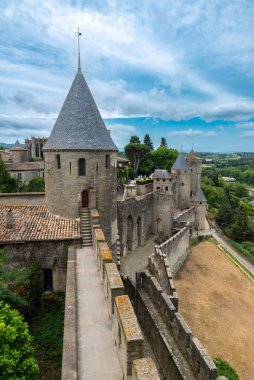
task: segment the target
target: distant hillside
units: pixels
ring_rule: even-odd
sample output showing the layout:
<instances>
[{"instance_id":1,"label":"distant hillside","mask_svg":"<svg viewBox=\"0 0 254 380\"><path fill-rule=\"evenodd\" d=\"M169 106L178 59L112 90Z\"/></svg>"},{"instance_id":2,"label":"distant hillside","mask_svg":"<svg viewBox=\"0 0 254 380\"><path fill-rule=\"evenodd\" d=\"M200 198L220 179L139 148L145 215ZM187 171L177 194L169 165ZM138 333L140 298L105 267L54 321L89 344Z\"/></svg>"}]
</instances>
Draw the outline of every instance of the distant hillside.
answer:
<instances>
[{"instance_id":1,"label":"distant hillside","mask_svg":"<svg viewBox=\"0 0 254 380\"><path fill-rule=\"evenodd\" d=\"M8 144L3 142L0 142L0 146L4 147L5 149L9 149L13 147L14 145L15 147L15 143ZM22 147L24 147L24 145L22 144L19 145Z\"/></svg>"}]
</instances>

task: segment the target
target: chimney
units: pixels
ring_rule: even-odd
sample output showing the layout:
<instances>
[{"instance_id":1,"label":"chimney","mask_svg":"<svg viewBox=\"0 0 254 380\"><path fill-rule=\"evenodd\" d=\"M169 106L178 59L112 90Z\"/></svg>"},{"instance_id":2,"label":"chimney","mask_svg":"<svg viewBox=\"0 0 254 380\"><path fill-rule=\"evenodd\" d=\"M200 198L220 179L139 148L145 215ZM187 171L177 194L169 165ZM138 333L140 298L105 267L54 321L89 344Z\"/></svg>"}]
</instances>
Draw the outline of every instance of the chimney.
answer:
<instances>
[{"instance_id":1,"label":"chimney","mask_svg":"<svg viewBox=\"0 0 254 380\"><path fill-rule=\"evenodd\" d=\"M12 209L9 209L7 213L7 228L9 228L9 229L13 228L14 223Z\"/></svg>"}]
</instances>

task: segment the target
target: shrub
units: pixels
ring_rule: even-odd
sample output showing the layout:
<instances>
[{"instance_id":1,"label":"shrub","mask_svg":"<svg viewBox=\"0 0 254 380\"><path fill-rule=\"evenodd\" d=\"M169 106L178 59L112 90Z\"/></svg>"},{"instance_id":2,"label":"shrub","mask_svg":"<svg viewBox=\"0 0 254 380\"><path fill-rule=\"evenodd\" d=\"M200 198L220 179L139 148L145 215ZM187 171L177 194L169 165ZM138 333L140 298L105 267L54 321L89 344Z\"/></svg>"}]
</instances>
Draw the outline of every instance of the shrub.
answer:
<instances>
[{"instance_id":1,"label":"shrub","mask_svg":"<svg viewBox=\"0 0 254 380\"><path fill-rule=\"evenodd\" d=\"M13 309L2 301L0 301L0 380L31 380L36 378L39 372L39 368L34 355L32 344L32 336L29 334L28 325L24 320L17 310Z\"/></svg>"},{"instance_id":2,"label":"shrub","mask_svg":"<svg viewBox=\"0 0 254 380\"><path fill-rule=\"evenodd\" d=\"M224 376L229 380L238 380L240 379L236 371L232 368L230 364L221 358L219 357L215 359L214 362L217 368L218 372L218 376Z\"/></svg>"}]
</instances>

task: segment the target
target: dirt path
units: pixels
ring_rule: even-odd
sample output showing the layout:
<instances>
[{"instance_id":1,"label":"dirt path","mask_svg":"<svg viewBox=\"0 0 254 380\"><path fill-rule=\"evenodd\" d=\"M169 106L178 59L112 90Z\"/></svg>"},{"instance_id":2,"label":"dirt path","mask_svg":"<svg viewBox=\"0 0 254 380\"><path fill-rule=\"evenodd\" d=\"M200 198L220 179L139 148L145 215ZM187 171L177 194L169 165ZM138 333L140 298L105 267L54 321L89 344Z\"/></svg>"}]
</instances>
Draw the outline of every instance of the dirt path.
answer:
<instances>
[{"instance_id":1,"label":"dirt path","mask_svg":"<svg viewBox=\"0 0 254 380\"><path fill-rule=\"evenodd\" d=\"M230 362L233 367L237 370L241 380L254 380L254 282L248 278L228 259L226 255L219 250L213 242L205 241L191 248L191 252L185 263L175 278L175 283L180 300L180 310L192 330L194 335L198 337L213 358L219 356Z\"/></svg>"}]
</instances>

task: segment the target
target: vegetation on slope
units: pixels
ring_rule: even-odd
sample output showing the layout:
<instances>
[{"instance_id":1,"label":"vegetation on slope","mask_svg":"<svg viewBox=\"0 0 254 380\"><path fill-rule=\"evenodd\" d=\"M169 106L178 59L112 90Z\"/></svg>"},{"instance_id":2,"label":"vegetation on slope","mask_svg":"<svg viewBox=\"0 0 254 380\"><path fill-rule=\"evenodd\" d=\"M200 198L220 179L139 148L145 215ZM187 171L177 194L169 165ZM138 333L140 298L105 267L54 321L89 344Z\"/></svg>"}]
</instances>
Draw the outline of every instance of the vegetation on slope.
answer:
<instances>
[{"instance_id":1,"label":"vegetation on slope","mask_svg":"<svg viewBox=\"0 0 254 380\"><path fill-rule=\"evenodd\" d=\"M229 380L238 380L240 379L237 373L231 366L228 362L218 357L218 358L215 359L214 362L217 368L218 372L218 376L224 376Z\"/></svg>"}]
</instances>

